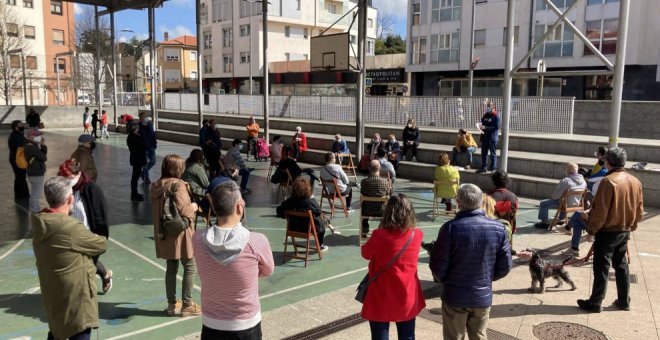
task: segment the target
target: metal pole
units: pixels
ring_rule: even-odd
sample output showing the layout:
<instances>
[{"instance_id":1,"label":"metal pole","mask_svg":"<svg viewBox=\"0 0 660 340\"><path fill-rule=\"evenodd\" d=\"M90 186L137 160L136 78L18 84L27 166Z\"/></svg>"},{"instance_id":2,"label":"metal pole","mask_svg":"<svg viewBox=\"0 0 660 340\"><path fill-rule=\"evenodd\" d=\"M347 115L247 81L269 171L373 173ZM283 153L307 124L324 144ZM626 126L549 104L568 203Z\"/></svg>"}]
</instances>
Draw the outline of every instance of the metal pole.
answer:
<instances>
[{"instance_id":1,"label":"metal pole","mask_svg":"<svg viewBox=\"0 0 660 340\"><path fill-rule=\"evenodd\" d=\"M359 0L358 6L358 50L359 76L358 74L356 113L356 131L357 155L358 159L363 154L364 144L364 122L363 117L365 89L366 68L365 59L365 41L367 29L367 12L368 8L367 4L367 0Z\"/></svg>"},{"instance_id":2,"label":"metal pole","mask_svg":"<svg viewBox=\"0 0 660 340\"><path fill-rule=\"evenodd\" d=\"M156 65L155 30L155 10L153 6L148 9L148 15L149 35L150 39L149 44L150 57L151 79L151 96L150 100L151 112L153 123L154 129L158 130L156 100L157 89L156 89L158 85L156 77L157 69Z\"/></svg>"},{"instance_id":3,"label":"metal pole","mask_svg":"<svg viewBox=\"0 0 660 340\"><path fill-rule=\"evenodd\" d=\"M116 53L117 53L115 40L116 34L114 12L111 12L110 15L111 42L112 56L112 62L113 84L113 123L116 127L118 122L117 119L117 62ZM102 112L100 110L99 114Z\"/></svg>"},{"instance_id":4,"label":"metal pole","mask_svg":"<svg viewBox=\"0 0 660 340\"><path fill-rule=\"evenodd\" d=\"M25 65L25 58L23 50L21 48L20 53L21 63L23 78L23 91L24 107L25 113L27 116L28 111L27 92L27 83Z\"/></svg>"},{"instance_id":5,"label":"metal pole","mask_svg":"<svg viewBox=\"0 0 660 340\"><path fill-rule=\"evenodd\" d=\"M95 6L95 19L96 37L95 42L96 54L95 67L96 65L95 74L95 82L96 98L98 109L99 115L102 110L102 104L103 98L101 82L102 78L101 60L100 49L100 38L99 15L98 6Z\"/></svg>"},{"instance_id":6,"label":"metal pole","mask_svg":"<svg viewBox=\"0 0 660 340\"><path fill-rule=\"evenodd\" d=\"M60 96L61 92L60 87L60 69L59 64L60 66L59 59L60 61L59 56L56 56L56 79L57 89L56 98L56 102L58 106L61 104L60 101Z\"/></svg>"},{"instance_id":7,"label":"metal pole","mask_svg":"<svg viewBox=\"0 0 660 340\"><path fill-rule=\"evenodd\" d=\"M474 35L475 25L475 10L476 4L474 0L471 3L471 35L470 44L469 77L469 96L472 97L473 95L473 90L474 70L473 66L474 54L474 41L475 33Z\"/></svg>"},{"instance_id":8,"label":"metal pole","mask_svg":"<svg viewBox=\"0 0 660 340\"><path fill-rule=\"evenodd\" d=\"M201 130L203 117L202 104L203 104L202 97L202 63L203 59L202 54L202 45L203 43L201 37L203 36L201 32L201 0L196 0L196 30L198 38L197 41L197 80L196 80L198 89L197 90L198 122L198 126Z\"/></svg>"},{"instance_id":9,"label":"metal pole","mask_svg":"<svg viewBox=\"0 0 660 340\"><path fill-rule=\"evenodd\" d=\"M268 8L268 1L264 0L262 4L263 48L263 100L264 134L264 138L269 141L269 77L268 52L268 20L267 16Z\"/></svg>"},{"instance_id":10,"label":"metal pole","mask_svg":"<svg viewBox=\"0 0 660 340\"><path fill-rule=\"evenodd\" d=\"M249 8L250 21L249 30L249 46L250 44L249 51L249 87L250 85L249 94L252 95L253 93L253 66L252 62L253 62L252 58L253 48L252 44L253 44L252 36L253 32L253 4L252 2L248 2Z\"/></svg>"},{"instance_id":11,"label":"metal pole","mask_svg":"<svg viewBox=\"0 0 660 340\"><path fill-rule=\"evenodd\" d=\"M509 0L507 8L507 31L505 61L504 84L504 113L502 119L502 138L499 169L503 171L507 171L508 161L509 133L509 122L511 113L512 95L512 73L513 63L514 41L514 28L515 0Z\"/></svg>"},{"instance_id":12,"label":"metal pole","mask_svg":"<svg viewBox=\"0 0 660 340\"><path fill-rule=\"evenodd\" d=\"M615 73L613 83L613 90L611 112L610 123L609 146L610 148L619 146L618 145L622 97L624 81L625 63L625 56L627 44L628 32L629 9L630 5L629 0L621 0L619 12L619 25L618 30L619 34L619 38L617 42L615 62Z\"/></svg>"},{"instance_id":13,"label":"metal pole","mask_svg":"<svg viewBox=\"0 0 660 340\"><path fill-rule=\"evenodd\" d=\"M34 104L33 98L32 81L32 75L33 74L29 73L30 78L29 79L30 98L30 105L33 106Z\"/></svg>"}]
</instances>

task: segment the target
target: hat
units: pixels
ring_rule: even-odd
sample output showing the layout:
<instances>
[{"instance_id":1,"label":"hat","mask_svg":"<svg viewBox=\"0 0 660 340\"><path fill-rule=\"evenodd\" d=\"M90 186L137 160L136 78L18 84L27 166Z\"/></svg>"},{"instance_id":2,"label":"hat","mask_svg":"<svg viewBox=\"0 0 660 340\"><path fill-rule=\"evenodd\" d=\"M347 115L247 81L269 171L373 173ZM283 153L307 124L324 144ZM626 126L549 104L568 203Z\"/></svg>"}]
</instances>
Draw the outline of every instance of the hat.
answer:
<instances>
[{"instance_id":1,"label":"hat","mask_svg":"<svg viewBox=\"0 0 660 340\"><path fill-rule=\"evenodd\" d=\"M95 140L93 136L88 134L81 134L78 139L78 143L90 143L95 141L93 140Z\"/></svg>"},{"instance_id":2,"label":"hat","mask_svg":"<svg viewBox=\"0 0 660 340\"><path fill-rule=\"evenodd\" d=\"M43 134L37 129L29 129L26 133L26 138L31 139L37 136L39 136Z\"/></svg>"}]
</instances>

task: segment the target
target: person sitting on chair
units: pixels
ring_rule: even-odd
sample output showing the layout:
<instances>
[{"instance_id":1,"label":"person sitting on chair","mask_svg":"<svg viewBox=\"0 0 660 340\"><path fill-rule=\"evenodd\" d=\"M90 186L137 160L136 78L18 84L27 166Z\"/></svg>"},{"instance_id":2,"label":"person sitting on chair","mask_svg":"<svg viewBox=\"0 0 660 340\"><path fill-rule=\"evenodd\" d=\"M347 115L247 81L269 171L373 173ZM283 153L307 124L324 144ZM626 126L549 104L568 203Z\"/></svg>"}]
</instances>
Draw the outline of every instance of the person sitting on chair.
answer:
<instances>
[{"instance_id":1,"label":"person sitting on chair","mask_svg":"<svg viewBox=\"0 0 660 340\"><path fill-rule=\"evenodd\" d=\"M315 228L319 243L322 251L328 250L328 246L324 244L324 238L326 226L332 230L332 226L328 224L322 216L322 212L318 205L316 200L312 198L312 189L308 181L305 178L299 177L294 180L292 187L292 195L278 206L276 209L277 216L281 218L285 218L285 212L289 210L298 211L304 211L311 210L313 215ZM306 233L308 230L308 219L300 217L291 217L290 220L289 230Z\"/></svg>"},{"instance_id":2,"label":"person sitting on chair","mask_svg":"<svg viewBox=\"0 0 660 340\"><path fill-rule=\"evenodd\" d=\"M310 185L314 188L314 182L319 179L314 173L313 169L301 169L296 160L290 157L293 152L292 147L284 147L282 152L281 159L275 171L271 177L271 183L276 184L286 180L285 174L284 170L288 170L291 177L294 180L303 174L306 174L310 179Z\"/></svg>"},{"instance_id":3,"label":"person sitting on chair","mask_svg":"<svg viewBox=\"0 0 660 340\"><path fill-rule=\"evenodd\" d=\"M384 149L380 148L377 153L378 159L382 169L384 173L385 172L389 174L389 177L393 185L394 181L395 183L396 176L396 172L393 165L388 160L386 157L386 153Z\"/></svg>"},{"instance_id":4,"label":"person sitting on chair","mask_svg":"<svg viewBox=\"0 0 660 340\"><path fill-rule=\"evenodd\" d=\"M280 161L282 157L282 153L284 145L281 141L281 136L277 135L273 137L273 141L271 144L270 149L270 153L271 159L273 163L278 164Z\"/></svg>"},{"instance_id":5,"label":"person sitting on chair","mask_svg":"<svg viewBox=\"0 0 660 340\"><path fill-rule=\"evenodd\" d=\"M327 181L336 180L337 188L340 192L340 194L346 198L346 209L351 212L352 189L349 183L348 177L341 167L341 166L335 163L335 155L331 152L329 152L324 155L325 164L320 172L320 178ZM328 187L327 189L329 194L333 194L335 187Z\"/></svg>"},{"instance_id":6,"label":"person sitting on chair","mask_svg":"<svg viewBox=\"0 0 660 340\"><path fill-rule=\"evenodd\" d=\"M471 134L464 129L459 129L456 142L452 150L452 165L459 165L457 159L459 154L466 154L467 158L465 168L469 168L472 163L472 159L473 155L477 148L477 144Z\"/></svg>"},{"instance_id":7,"label":"person sitting on chair","mask_svg":"<svg viewBox=\"0 0 660 340\"><path fill-rule=\"evenodd\" d=\"M384 149L387 155L387 158L393 166L395 171L398 171L398 164L401 158L401 148L399 143L396 139L396 137L393 133L388 136L388 141L384 144Z\"/></svg>"},{"instance_id":8,"label":"person sitting on chair","mask_svg":"<svg viewBox=\"0 0 660 340\"><path fill-rule=\"evenodd\" d=\"M362 196L377 197L381 197L388 196L389 192L389 185L388 180L380 176L381 164L378 160L374 160L369 163L369 175L361 181L360 192ZM382 211L383 203L375 202L362 202L362 214L369 216L382 216ZM362 225L361 233L363 238L367 238L369 231L369 219L366 218L361 221Z\"/></svg>"},{"instance_id":9,"label":"person sitting on chair","mask_svg":"<svg viewBox=\"0 0 660 340\"><path fill-rule=\"evenodd\" d=\"M369 160L372 160L377 159L377 151L385 146L384 145L384 144L379 133L375 133L371 141L367 146L366 150L368 155L369 155Z\"/></svg>"},{"instance_id":10,"label":"person sitting on chair","mask_svg":"<svg viewBox=\"0 0 660 340\"><path fill-rule=\"evenodd\" d=\"M335 136L335 140L332 145L332 149L331 151L336 154L339 163L341 166L343 158L340 154L350 154L350 151L347 144L345 140L343 140L341 135L340 134L336 134Z\"/></svg>"},{"instance_id":11,"label":"person sitting on chair","mask_svg":"<svg viewBox=\"0 0 660 340\"><path fill-rule=\"evenodd\" d=\"M578 173L578 166L574 163L569 163L566 168L567 176L558 183L554 190L550 199L542 200L540 203L540 209L538 215L539 222L534 224L535 227L540 228L547 229L550 225L548 214L549 214L549 209L554 209L559 208L560 200L566 191L573 190L586 189L586 183L583 176ZM574 207L580 205L580 197L572 197L567 203L567 207ZM564 219L564 215L559 215L560 219Z\"/></svg>"},{"instance_id":12,"label":"person sitting on chair","mask_svg":"<svg viewBox=\"0 0 660 340\"><path fill-rule=\"evenodd\" d=\"M460 175L457 169L450 165L448 154L443 152L439 155L438 164L435 169L435 180L437 181L456 182L450 185L442 184L435 185L434 190L434 196L442 199L446 207L446 211L453 211L453 198L456 196L458 188L458 182L460 179Z\"/></svg>"},{"instance_id":13,"label":"person sitting on chair","mask_svg":"<svg viewBox=\"0 0 660 340\"><path fill-rule=\"evenodd\" d=\"M243 194L248 194L252 192L247 186L252 169L247 167L247 166L241 155L241 151L243 147L242 141L238 139L234 139L232 143L232 148L228 149L227 155L225 159L225 167L235 167L239 169L239 174L241 177L240 189Z\"/></svg>"}]
</instances>

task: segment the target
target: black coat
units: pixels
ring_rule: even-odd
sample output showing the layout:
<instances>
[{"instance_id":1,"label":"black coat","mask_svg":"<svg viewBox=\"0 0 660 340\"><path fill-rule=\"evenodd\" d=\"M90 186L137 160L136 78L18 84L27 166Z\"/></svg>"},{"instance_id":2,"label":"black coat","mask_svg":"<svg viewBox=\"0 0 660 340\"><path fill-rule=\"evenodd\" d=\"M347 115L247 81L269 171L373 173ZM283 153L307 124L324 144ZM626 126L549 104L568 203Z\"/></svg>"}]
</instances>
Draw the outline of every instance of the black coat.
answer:
<instances>
[{"instance_id":1,"label":"black coat","mask_svg":"<svg viewBox=\"0 0 660 340\"><path fill-rule=\"evenodd\" d=\"M277 207L276 211L278 217L285 218L285 211L289 210L298 211L304 211L311 210L313 215L317 233L321 233L325 231L325 224L321 218L321 211L315 199L309 198L302 199L300 198L290 197ZM296 217L291 219L292 225L291 230L301 232L307 232L308 218L298 218Z\"/></svg>"},{"instance_id":2,"label":"black coat","mask_svg":"<svg viewBox=\"0 0 660 340\"><path fill-rule=\"evenodd\" d=\"M146 146L144 140L140 136L133 133L129 133L127 140L127 144L129 149L130 155L130 165L135 167L136 166L143 166L147 163L146 160Z\"/></svg>"},{"instance_id":3,"label":"black coat","mask_svg":"<svg viewBox=\"0 0 660 340\"><path fill-rule=\"evenodd\" d=\"M408 141L413 141L415 145L419 145L420 143L421 138L419 128L415 127L416 128L409 128L407 125L403 130L402 138L403 142L407 144Z\"/></svg>"},{"instance_id":4,"label":"black coat","mask_svg":"<svg viewBox=\"0 0 660 340\"><path fill-rule=\"evenodd\" d=\"M97 184L93 182L89 182L80 189L81 200L83 203L88 224L92 233L108 238L109 232L107 217L107 211L105 199L103 192Z\"/></svg>"}]
</instances>

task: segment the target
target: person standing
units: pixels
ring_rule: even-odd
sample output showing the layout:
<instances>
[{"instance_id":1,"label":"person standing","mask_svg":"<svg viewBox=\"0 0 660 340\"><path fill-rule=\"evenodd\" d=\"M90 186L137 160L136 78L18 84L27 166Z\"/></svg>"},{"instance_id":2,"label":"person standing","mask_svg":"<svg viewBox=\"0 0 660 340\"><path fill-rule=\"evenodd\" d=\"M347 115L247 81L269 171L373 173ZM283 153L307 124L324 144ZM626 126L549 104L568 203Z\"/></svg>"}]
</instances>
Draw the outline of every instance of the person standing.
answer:
<instances>
[{"instance_id":1,"label":"person standing","mask_svg":"<svg viewBox=\"0 0 660 340\"><path fill-rule=\"evenodd\" d=\"M372 339L389 339L389 322L396 322L398 339L415 339L415 318L426 305L417 272L418 260L423 234L421 229L416 228L415 212L411 202L405 194L398 194L389 198L385 206L381 223L378 229L373 232L371 237L361 248L361 254L363 258L369 261L368 272L368 277L373 280L370 284L362 308L362 317L369 321Z\"/></svg>"},{"instance_id":2,"label":"person standing","mask_svg":"<svg viewBox=\"0 0 660 340\"><path fill-rule=\"evenodd\" d=\"M147 164L143 167L142 174L142 179L145 184L151 183L150 179L149 174L150 169L156 164L156 156L157 140L155 132L154 127L151 121L151 118L147 116L147 113L143 111L144 112L140 112L140 121L139 125L140 129L140 135L143 139L145 144Z\"/></svg>"},{"instance_id":3,"label":"person standing","mask_svg":"<svg viewBox=\"0 0 660 340\"><path fill-rule=\"evenodd\" d=\"M248 168L241 156L241 151L243 147L241 140L235 138L232 143L232 147L228 151L225 160L225 166L229 168L233 167L239 169L239 174L241 177L241 181L240 186L242 194L248 194L252 191L247 187L251 172L252 169Z\"/></svg>"},{"instance_id":4,"label":"person standing","mask_svg":"<svg viewBox=\"0 0 660 340\"><path fill-rule=\"evenodd\" d=\"M86 340L90 339L92 328L99 328L99 322L96 281L94 275L96 269L91 258L105 252L107 248L107 241L104 237L94 234L85 228L83 224L69 214L74 201L70 180L57 176L48 180L43 188L49 207L32 216L33 247L43 304L46 312L49 330L48 339L67 339Z\"/></svg>"},{"instance_id":5,"label":"person standing","mask_svg":"<svg viewBox=\"0 0 660 340\"><path fill-rule=\"evenodd\" d=\"M296 126L296 132L293 137L292 141L293 151L293 157L291 157L297 161L300 161L304 152L308 150L306 135L302 131L301 126Z\"/></svg>"},{"instance_id":6,"label":"person standing","mask_svg":"<svg viewBox=\"0 0 660 340\"><path fill-rule=\"evenodd\" d=\"M26 118L26 122L28 125L30 129L38 129L42 128L42 123L40 117L40 116L34 109L30 109L30 111L27 115Z\"/></svg>"},{"instance_id":7,"label":"person standing","mask_svg":"<svg viewBox=\"0 0 660 340\"><path fill-rule=\"evenodd\" d=\"M204 148L205 143L206 139L206 131L209 125L209 120L205 119L203 119L201 129L200 127L199 134L199 144L201 148Z\"/></svg>"},{"instance_id":8,"label":"person standing","mask_svg":"<svg viewBox=\"0 0 660 340\"><path fill-rule=\"evenodd\" d=\"M210 177L214 177L221 172L222 166L220 163L221 150L222 146L220 135L216 126L215 120L211 119L209 122L209 126L204 130L204 145L202 148L205 158L209 165L210 171Z\"/></svg>"},{"instance_id":9,"label":"person standing","mask_svg":"<svg viewBox=\"0 0 660 340\"><path fill-rule=\"evenodd\" d=\"M403 144L403 153L408 161L417 161L417 149L421 141L421 137L419 129L414 119L413 118L409 118L406 125L403 130L402 136ZM409 159L409 150L411 155L411 159Z\"/></svg>"},{"instance_id":10,"label":"person standing","mask_svg":"<svg viewBox=\"0 0 660 340\"><path fill-rule=\"evenodd\" d=\"M137 185L143 167L146 163L146 146L140 134L140 130L138 124L129 125L131 129L127 137L127 145L129 149L130 156L129 160L132 167L131 184L131 200L135 202L144 201L144 196L138 192Z\"/></svg>"},{"instance_id":11,"label":"person standing","mask_svg":"<svg viewBox=\"0 0 660 340\"><path fill-rule=\"evenodd\" d=\"M481 141L482 147L481 154L482 162L481 167L476 173L482 173L488 171L495 171L497 168L497 160L496 149L498 138L500 119L492 102L488 102L486 110L481 120L480 128L483 132L481 136ZM488 165L488 159L490 159L490 168Z\"/></svg>"},{"instance_id":12,"label":"person standing","mask_svg":"<svg viewBox=\"0 0 660 340\"><path fill-rule=\"evenodd\" d=\"M71 154L70 158L75 159L80 163L80 169L86 173L93 182L97 181L98 173L92 153L96 145L94 137L91 135L85 134L81 134L78 139L78 146L76 150Z\"/></svg>"},{"instance_id":13,"label":"person standing","mask_svg":"<svg viewBox=\"0 0 660 340\"><path fill-rule=\"evenodd\" d=\"M192 293L195 271L194 252L192 244L192 239L194 231L192 226L198 206L191 201L186 182L180 179L185 169L185 160L179 156L170 154L164 157L161 169L162 173L161 178L151 185L152 217L154 224L154 235L156 254L157 258L164 259L168 262L165 277L165 285L168 304L166 311L168 315L173 316L179 314L184 317L202 314L200 306L192 301ZM172 192L172 198L180 216L187 224L185 230L176 235L164 235L162 231L161 220L163 213L163 198L167 191ZM184 270L182 282L182 301L176 300L177 274L180 262Z\"/></svg>"},{"instance_id":14,"label":"person standing","mask_svg":"<svg viewBox=\"0 0 660 340\"><path fill-rule=\"evenodd\" d=\"M217 223L210 228L196 231L193 237L193 246L201 284L202 320L201 340L218 339L262 339L261 310L258 279L270 276L274 270L274 261L268 239L264 234L249 231L240 223L245 211L245 204L238 187L232 180L218 186L212 193L213 208L217 217Z\"/></svg>"},{"instance_id":15,"label":"person standing","mask_svg":"<svg viewBox=\"0 0 660 340\"><path fill-rule=\"evenodd\" d=\"M95 137L93 138L98 138L97 132L97 128L99 120L99 113L97 109L96 108L93 112L92 117L91 124L92 122L92 135Z\"/></svg>"},{"instance_id":16,"label":"person standing","mask_svg":"<svg viewBox=\"0 0 660 340\"><path fill-rule=\"evenodd\" d=\"M9 162L14 173L14 199L19 200L25 199L30 197L29 188L26 179L26 169L19 168L16 163L16 154L19 147L24 147L26 140L24 134L24 124L19 120L13 120L11 126L12 131L8 137L9 157Z\"/></svg>"},{"instance_id":17,"label":"person standing","mask_svg":"<svg viewBox=\"0 0 660 340\"><path fill-rule=\"evenodd\" d=\"M430 269L434 275L443 285L442 298L443 333L444 339L464 339L467 331L469 339L487 339L486 332L493 295L492 290L492 282L505 277L513 267L508 238L502 223L487 217L481 207L483 194L480 188L473 184L463 184L458 188L457 201L459 211L454 219L447 222L441 227L430 258Z\"/></svg>"},{"instance_id":18,"label":"person standing","mask_svg":"<svg viewBox=\"0 0 660 340\"><path fill-rule=\"evenodd\" d=\"M593 246L593 268L594 278L592 292L589 299L577 301L579 308L590 312L601 312L601 302L605 297L607 286L610 263L614 266L617 289L617 298L614 302L614 306L621 310L630 310L630 280L628 263L626 259L627 245L631 232L636 230L643 217L643 195L642 186L639 180L627 172L624 168L627 158L626 150L619 148L611 148L605 154L604 167L608 168L608 173L601 181L592 205L588 223L587 231L589 235L595 235Z\"/></svg>"},{"instance_id":19,"label":"person standing","mask_svg":"<svg viewBox=\"0 0 660 340\"><path fill-rule=\"evenodd\" d=\"M46 165L48 149L45 143L45 139L41 135L43 134L38 130L34 129L30 129L27 134L24 149L25 157L28 164L26 171L29 183L30 183L30 196L29 203L31 213L35 214L40 211L40 198L44 185L44 176L46 169Z\"/></svg>"},{"instance_id":20,"label":"person standing","mask_svg":"<svg viewBox=\"0 0 660 340\"><path fill-rule=\"evenodd\" d=\"M247 126L246 124L247 136L247 140L246 160L249 160L249 156L251 153L254 155L254 159L257 160L257 149L256 145L259 132L260 128L258 124L255 120L254 117L250 117Z\"/></svg>"},{"instance_id":21,"label":"person standing","mask_svg":"<svg viewBox=\"0 0 660 340\"><path fill-rule=\"evenodd\" d=\"M109 139L110 137L109 133L108 132L108 118L107 114L105 110L102 110L100 119L101 129L101 134L102 134L101 138L104 138L104 136Z\"/></svg>"},{"instance_id":22,"label":"person standing","mask_svg":"<svg viewBox=\"0 0 660 340\"><path fill-rule=\"evenodd\" d=\"M85 110L83 114L83 129L84 127L83 133L87 134L91 134L91 124L92 118L89 112L89 108L85 106Z\"/></svg>"}]
</instances>

